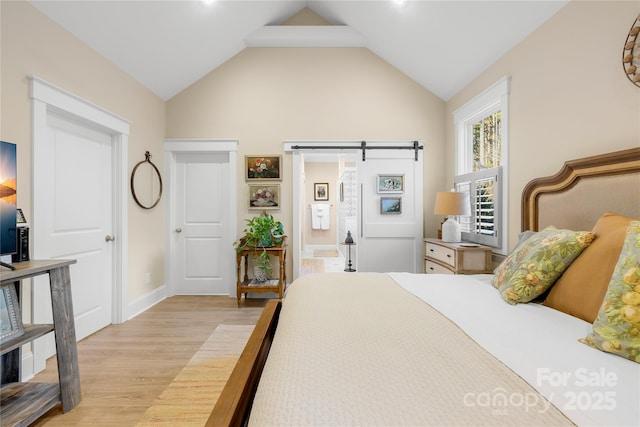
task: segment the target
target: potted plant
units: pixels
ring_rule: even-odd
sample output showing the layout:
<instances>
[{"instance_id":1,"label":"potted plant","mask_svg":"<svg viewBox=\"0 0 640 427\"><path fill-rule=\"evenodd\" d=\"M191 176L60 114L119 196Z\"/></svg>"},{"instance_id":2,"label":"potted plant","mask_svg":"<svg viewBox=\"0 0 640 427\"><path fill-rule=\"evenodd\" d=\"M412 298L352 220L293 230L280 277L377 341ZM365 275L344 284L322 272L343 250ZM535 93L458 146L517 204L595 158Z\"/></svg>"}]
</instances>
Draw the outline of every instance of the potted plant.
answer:
<instances>
[{"instance_id":1,"label":"potted plant","mask_svg":"<svg viewBox=\"0 0 640 427\"><path fill-rule=\"evenodd\" d=\"M272 215L262 212L260 215L246 220L247 226L243 231L244 234L242 238L234 243L237 252L240 253L247 248L253 248L256 253L255 261L257 269L255 273L257 281L266 281L272 273L270 258L266 248L280 245L286 237L284 234L283 226L280 221L276 221ZM262 247L262 251L258 252Z\"/></svg>"}]
</instances>

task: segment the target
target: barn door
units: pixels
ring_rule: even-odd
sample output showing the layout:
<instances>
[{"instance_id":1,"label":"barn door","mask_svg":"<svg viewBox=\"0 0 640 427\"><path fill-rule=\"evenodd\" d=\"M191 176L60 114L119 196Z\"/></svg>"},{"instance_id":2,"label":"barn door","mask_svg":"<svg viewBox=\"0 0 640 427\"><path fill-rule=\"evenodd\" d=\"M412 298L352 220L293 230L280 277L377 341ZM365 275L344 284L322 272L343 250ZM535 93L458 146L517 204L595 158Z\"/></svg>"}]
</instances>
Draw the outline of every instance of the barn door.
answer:
<instances>
[{"instance_id":1,"label":"barn door","mask_svg":"<svg viewBox=\"0 0 640 427\"><path fill-rule=\"evenodd\" d=\"M356 240L357 270L369 272L408 272L417 273L422 271L423 247L423 158L422 151L374 149L366 151L365 160L360 155L357 163L359 224ZM374 143L367 144L375 147Z\"/></svg>"}]
</instances>

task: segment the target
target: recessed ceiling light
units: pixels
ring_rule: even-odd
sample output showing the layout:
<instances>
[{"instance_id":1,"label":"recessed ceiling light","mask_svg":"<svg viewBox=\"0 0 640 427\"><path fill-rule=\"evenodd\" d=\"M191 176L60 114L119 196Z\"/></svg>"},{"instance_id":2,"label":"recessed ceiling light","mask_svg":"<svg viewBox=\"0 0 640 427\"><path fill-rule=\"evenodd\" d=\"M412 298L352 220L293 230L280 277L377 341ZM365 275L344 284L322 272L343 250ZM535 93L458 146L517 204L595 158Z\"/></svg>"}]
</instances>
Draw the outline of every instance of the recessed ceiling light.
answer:
<instances>
[{"instance_id":1,"label":"recessed ceiling light","mask_svg":"<svg viewBox=\"0 0 640 427\"><path fill-rule=\"evenodd\" d=\"M200 0L203 5L208 6L212 5L216 0Z\"/></svg>"},{"instance_id":2,"label":"recessed ceiling light","mask_svg":"<svg viewBox=\"0 0 640 427\"><path fill-rule=\"evenodd\" d=\"M400 7L405 5L407 2L407 0L392 0L396 5Z\"/></svg>"}]
</instances>

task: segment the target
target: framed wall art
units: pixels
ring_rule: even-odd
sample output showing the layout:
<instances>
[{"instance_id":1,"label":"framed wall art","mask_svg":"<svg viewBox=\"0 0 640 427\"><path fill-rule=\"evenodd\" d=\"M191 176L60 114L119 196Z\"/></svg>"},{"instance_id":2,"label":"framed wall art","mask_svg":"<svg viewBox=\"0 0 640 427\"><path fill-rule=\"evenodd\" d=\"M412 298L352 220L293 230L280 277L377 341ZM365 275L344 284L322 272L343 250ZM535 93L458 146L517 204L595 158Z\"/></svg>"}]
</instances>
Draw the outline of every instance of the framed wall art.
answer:
<instances>
[{"instance_id":1,"label":"framed wall art","mask_svg":"<svg viewBox=\"0 0 640 427\"><path fill-rule=\"evenodd\" d=\"M404 193L404 175L377 175L377 193Z\"/></svg>"},{"instance_id":2,"label":"framed wall art","mask_svg":"<svg viewBox=\"0 0 640 427\"><path fill-rule=\"evenodd\" d=\"M245 156L245 181L268 180L282 180L281 166L282 162L282 157L277 155L270 156Z\"/></svg>"},{"instance_id":3,"label":"framed wall art","mask_svg":"<svg viewBox=\"0 0 640 427\"><path fill-rule=\"evenodd\" d=\"M386 215L389 214L402 214L402 204L401 197L380 197L380 214Z\"/></svg>"},{"instance_id":4,"label":"framed wall art","mask_svg":"<svg viewBox=\"0 0 640 427\"><path fill-rule=\"evenodd\" d=\"M21 336L24 332L18 300L14 285L12 283L11 285L2 287L0 294L0 339L5 340L15 336Z\"/></svg>"},{"instance_id":5,"label":"framed wall art","mask_svg":"<svg viewBox=\"0 0 640 427\"><path fill-rule=\"evenodd\" d=\"M269 184L257 185L249 184L249 204L248 208L252 210L259 210L280 209L280 184Z\"/></svg>"},{"instance_id":6,"label":"framed wall art","mask_svg":"<svg viewBox=\"0 0 640 427\"><path fill-rule=\"evenodd\" d=\"M317 201L328 201L329 199L329 190L328 183L314 183L314 200Z\"/></svg>"}]
</instances>

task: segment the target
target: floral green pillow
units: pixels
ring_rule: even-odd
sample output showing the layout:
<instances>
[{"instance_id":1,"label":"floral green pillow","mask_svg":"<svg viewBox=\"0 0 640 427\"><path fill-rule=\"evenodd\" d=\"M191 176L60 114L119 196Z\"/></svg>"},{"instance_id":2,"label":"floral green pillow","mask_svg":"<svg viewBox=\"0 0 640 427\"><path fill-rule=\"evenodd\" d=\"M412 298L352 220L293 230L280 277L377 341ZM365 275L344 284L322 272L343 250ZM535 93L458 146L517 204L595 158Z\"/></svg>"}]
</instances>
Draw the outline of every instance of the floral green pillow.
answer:
<instances>
[{"instance_id":1,"label":"floral green pillow","mask_svg":"<svg viewBox=\"0 0 640 427\"><path fill-rule=\"evenodd\" d=\"M632 221L628 227L624 245L619 258L597 317L593 325L593 332L581 341L595 348L621 356L636 362L640 364L640 221Z\"/></svg>"},{"instance_id":2,"label":"floral green pillow","mask_svg":"<svg viewBox=\"0 0 640 427\"><path fill-rule=\"evenodd\" d=\"M573 261L594 239L594 234L587 231L574 231L554 228L550 226L531 237L518 246L494 271L493 285L498 288L504 300L512 304L529 302L543 293L552 286L564 271Z\"/></svg>"}]
</instances>

